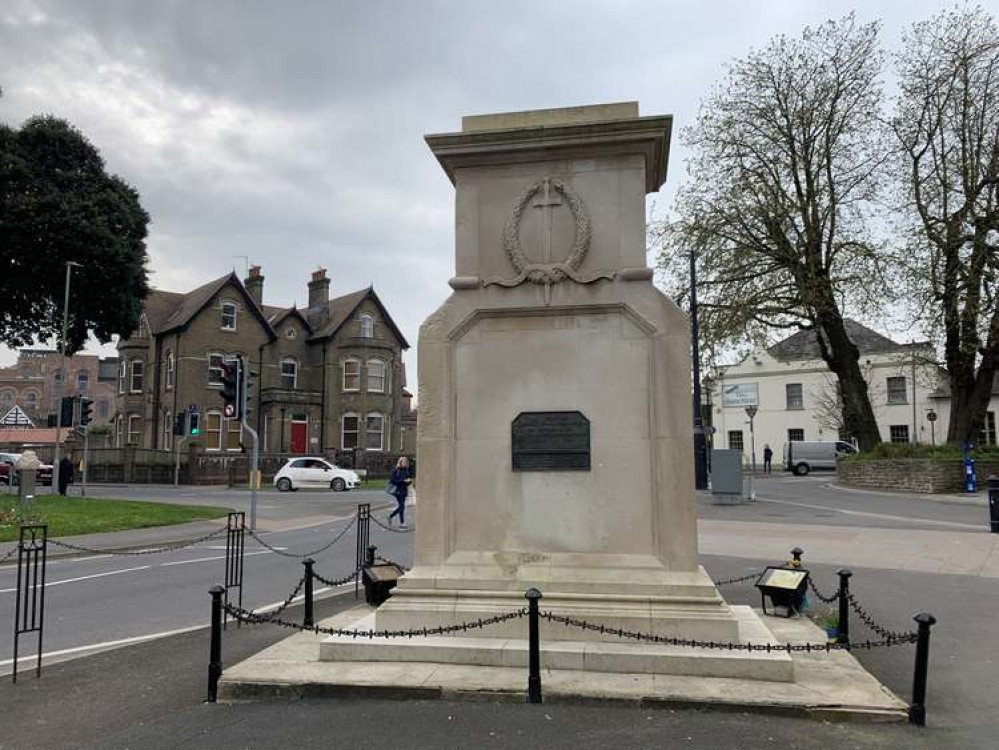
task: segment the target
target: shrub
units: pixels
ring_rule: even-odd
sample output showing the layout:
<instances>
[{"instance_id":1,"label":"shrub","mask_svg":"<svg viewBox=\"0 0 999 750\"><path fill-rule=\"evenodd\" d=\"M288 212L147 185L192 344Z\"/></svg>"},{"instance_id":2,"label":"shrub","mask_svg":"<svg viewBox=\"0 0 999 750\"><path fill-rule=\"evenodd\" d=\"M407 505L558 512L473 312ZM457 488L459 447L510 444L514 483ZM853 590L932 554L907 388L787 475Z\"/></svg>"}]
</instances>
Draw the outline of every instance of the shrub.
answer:
<instances>
[{"instance_id":1,"label":"shrub","mask_svg":"<svg viewBox=\"0 0 999 750\"><path fill-rule=\"evenodd\" d=\"M882 442L875 446L874 451L844 457L844 460L864 461L894 459L932 459L944 461L961 460L964 455L962 448L959 444L952 443L933 446L924 444ZM971 455L977 460L988 459L999 459L999 447L992 445L976 446Z\"/></svg>"}]
</instances>

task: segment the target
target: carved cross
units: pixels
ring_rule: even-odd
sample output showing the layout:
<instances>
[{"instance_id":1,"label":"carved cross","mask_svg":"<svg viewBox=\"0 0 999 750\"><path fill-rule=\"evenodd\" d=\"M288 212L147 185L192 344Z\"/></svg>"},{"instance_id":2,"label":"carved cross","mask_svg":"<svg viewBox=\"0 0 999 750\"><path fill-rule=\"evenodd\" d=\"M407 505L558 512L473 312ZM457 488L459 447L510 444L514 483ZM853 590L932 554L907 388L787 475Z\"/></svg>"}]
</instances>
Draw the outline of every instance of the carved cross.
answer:
<instances>
[{"instance_id":1,"label":"carved cross","mask_svg":"<svg viewBox=\"0 0 999 750\"><path fill-rule=\"evenodd\" d=\"M553 229L553 219L552 208L563 204L557 192L551 188L551 179L544 179L543 189L537 193L532 203L533 207L542 209L544 213L544 221L545 227L544 231L543 256L543 263L547 264L551 263L551 244Z\"/></svg>"}]
</instances>

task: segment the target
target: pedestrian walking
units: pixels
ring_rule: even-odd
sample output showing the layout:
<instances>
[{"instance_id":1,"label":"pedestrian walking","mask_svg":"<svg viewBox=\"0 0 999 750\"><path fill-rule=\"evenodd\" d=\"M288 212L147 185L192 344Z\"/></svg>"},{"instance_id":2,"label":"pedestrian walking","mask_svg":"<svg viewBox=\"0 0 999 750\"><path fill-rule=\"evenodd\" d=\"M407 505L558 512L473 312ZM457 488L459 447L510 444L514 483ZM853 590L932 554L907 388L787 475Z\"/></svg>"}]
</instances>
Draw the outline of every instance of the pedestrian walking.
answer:
<instances>
[{"instance_id":1,"label":"pedestrian walking","mask_svg":"<svg viewBox=\"0 0 999 750\"><path fill-rule=\"evenodd\" d=\"M765 443L763 452L764 474L772 474L772 464L773 452L769 445Z\"/></svg>"},{"instance_id":2,"label":"pedestrian walking","mask_svg":"<svg viewBox=\"0 0 999 750\"><path fill-rule=\"evenodd\" d=\"M74 468L72 462L68 456L63 456L58 467L58 490L59 494L65 496L67 493L67 486L73 483L75 476Z\"/></svg>"},{"instance_id":3,"label":"pedestrian walking","mask_svg":"<svg viewBox=\"0 0 999 750\"><path fill-rule=\"evenodd\" d=\"M407 457L401 456L391 474L389 482L393 487L393 494L397 502L397 508L388 516L388 524L392 526L392 520L397 514L401 526L405 525L404 513L407 495L412 480Z\"/></svg>"}]
</instances>

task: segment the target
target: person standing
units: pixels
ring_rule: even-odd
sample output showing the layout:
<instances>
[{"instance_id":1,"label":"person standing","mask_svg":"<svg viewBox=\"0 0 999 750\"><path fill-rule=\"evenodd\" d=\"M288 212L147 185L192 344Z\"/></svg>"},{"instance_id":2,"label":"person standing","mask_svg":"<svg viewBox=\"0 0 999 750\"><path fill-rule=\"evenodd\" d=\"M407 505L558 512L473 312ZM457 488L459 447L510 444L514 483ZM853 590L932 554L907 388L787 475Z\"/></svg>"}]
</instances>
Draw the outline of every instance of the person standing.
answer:
<instances>
[{"instance_id":1,"label":"person standing","mask_svg":"<svg viewBox=\"0 0 999 750\"><path fill-rule=\"evenodd\" d=\"M765 443L763 452L764 474L772 474L772 464L773 452L769 445Z\"/></svg>"},{"instance_id":2,"label":"person standing","mask_svg":"<svg viewBox=\"0 0 999 750\"><path fill-rule=\"evenodd\" d=\"M58 471L58 490L59 494L65 496L67 493L67 486L73 483L75 477L73 464L69 457L64 455L59 462Z\"/></svg>"},{"instance_id":3,"label":"person standing","mask_svg":"<svg viewBox=\"0 0 999 750\"><path fill-rule=\"evenodd\" d=\"M404 513L407 495L412 480L407 457L401 456L392 472L389 480L393 487L392 493L395 497L397 502L397 508L389 515L388 520L390 527L394 516L398 515L401 527L405 525Z\"/></svg>"}]
</instances>

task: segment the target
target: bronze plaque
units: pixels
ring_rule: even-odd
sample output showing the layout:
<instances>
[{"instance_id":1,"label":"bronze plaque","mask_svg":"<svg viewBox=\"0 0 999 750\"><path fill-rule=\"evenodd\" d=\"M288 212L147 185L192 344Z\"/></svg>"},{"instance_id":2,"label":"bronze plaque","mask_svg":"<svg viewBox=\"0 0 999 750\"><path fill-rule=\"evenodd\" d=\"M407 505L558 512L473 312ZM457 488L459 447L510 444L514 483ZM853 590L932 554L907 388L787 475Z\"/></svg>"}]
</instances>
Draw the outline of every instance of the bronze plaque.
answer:
<instances>
[{"instance_id":1,"label":"bronze plaque","mask_svg":"<svg viewBox=\"0 0 999 750\"><path fill-rule=\"evenodd\" d=\"M524 412L518 415L512 423L512 466L514 471L541 471L590 470L590 421L579 411L561 412Z\"/></svg>"}]
</instances>

